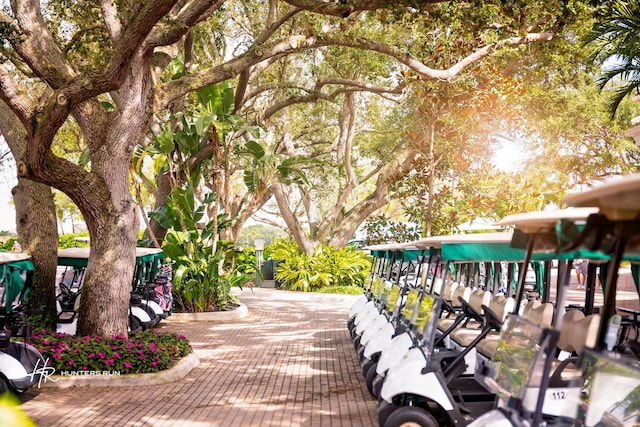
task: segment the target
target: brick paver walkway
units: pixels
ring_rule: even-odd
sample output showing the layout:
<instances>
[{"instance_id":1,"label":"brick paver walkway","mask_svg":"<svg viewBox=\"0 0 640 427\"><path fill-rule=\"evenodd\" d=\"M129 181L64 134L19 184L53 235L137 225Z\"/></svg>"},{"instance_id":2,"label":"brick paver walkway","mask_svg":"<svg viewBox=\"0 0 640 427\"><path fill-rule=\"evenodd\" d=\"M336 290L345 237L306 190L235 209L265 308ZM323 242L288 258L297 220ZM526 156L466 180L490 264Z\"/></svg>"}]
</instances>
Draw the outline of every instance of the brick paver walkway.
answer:
<instances>
[{"instance_id":1,"label":"brick paver walkway","mask_svg":"<svg viewBox=\"0 0 640 427\"><path fill-rule=\"evenodd\" d=\"M375 426L376 401L368 394L346 325L348 310L356 297L348 296L298 293L258 288L253 291L245 290L239 295L249 309L249 315L240 321L222 324L218 323L164 321L160 329L177 331L187 336L200 359L199 365L183 380L165 385L138 387L87 388L30 390L22 397L24 410L40 426L350 426Z\"/></svg>"}]
</instances>

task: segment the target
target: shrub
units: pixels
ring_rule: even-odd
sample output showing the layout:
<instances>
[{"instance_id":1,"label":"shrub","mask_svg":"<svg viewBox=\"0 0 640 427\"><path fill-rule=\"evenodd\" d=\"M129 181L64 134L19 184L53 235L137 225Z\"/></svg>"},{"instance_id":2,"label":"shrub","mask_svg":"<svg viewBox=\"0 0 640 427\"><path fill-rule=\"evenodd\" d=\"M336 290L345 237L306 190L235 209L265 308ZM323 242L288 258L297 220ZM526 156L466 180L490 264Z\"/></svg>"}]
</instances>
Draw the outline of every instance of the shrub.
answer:
<instances>
[{"instance_id":1,"label":"shrub","mask_svg":"<svg viewBox=\"0 0 640 427\"><path fill-rule=\"evenodd\" d=\"M192 352L189 342L184 336L173 333L161 333L154 330L149 330L138 333L130 333L129 338L122 335L108 337L72 336L43 329L33 333L29 341L40 351L51 367L55 368L55 373L74 371L118 371L122 374L133 373L145 373L156 372L170 368L181 358Z\"/></svg>"},{"instance_id":2,"label":"shrub","mask_svg":"<svg viewBox=\"0 0 640 427\"><path fill-rule=\"evenodd\" d=\"M332 286L324 288L317 290L321 293L333 294L356 295L363 295L363 288L360 286L350 285L352 286Z\"/></svg>"},{"instance_id":3,"label":"shrub","mask_svg":"<svg viewBox=\"0 0 640 427\"><path fill-rule=\"evenodd\" d=\"M59 248L64 248L87 247L91 245L88 240L85 239L89 237L89 232L80 232L82 233L64 234L59 236L58 240L58 244ZM77 238L85 238L79 241Z\"/></svg>"},{"instance_id":4,"label":"shrub","mask_svg":"<svg viewBox=\"0 0 640 427\"><path fill-rule=\"evenodd\" d=\"M369 256L363 252L349 248L337 249L326 245L316 248L313 255L302 253L295 243L277 242L277 246L272 248L271 257L284 260L278 264L275 279L280 282L282 288L293 290L314 291L327 287L340 286L357 286L362 287L367 277L371 267L371 261Z\"/></svg>"}]
</instances>

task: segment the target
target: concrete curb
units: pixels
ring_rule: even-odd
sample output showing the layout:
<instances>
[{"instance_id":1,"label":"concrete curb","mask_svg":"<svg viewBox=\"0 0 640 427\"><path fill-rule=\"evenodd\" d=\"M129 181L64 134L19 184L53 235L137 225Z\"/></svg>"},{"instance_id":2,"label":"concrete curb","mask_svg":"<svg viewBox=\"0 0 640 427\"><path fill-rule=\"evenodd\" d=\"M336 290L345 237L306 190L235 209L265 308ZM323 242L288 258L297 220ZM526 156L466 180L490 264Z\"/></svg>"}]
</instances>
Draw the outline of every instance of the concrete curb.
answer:
<instances>
[{"instance_id":1,"label":"concrete curb","mask_svg":"<svg viewBox=\"0 0 640 427\"><path fill-rule=\"evenodd\" d=\"M231 322L236 321L245 317L248 315L248 307L244 304L240 303L237 309L229 311L211 312L189 313L174 313L163 321L168 322L174 321L181 322L190 322L194 321L201 322Z\"/></svg>"},{"instance_id":2,"label":"concrete curb","mask_svg":"<svg viewBox=\"0 0 640 427\"><path fill-rule=\"evenodd\" d=\"M153 373L135 374L126 374L120 375L106 372L100 375L82 375L68 376L54 375L43 380L39 387L42 388L61 388L84 387L108 387L143 386L164 384L177 381L187 376L199 363L199 359L196 353L193 352L183 358L174 366L166 370Z\"/></svg>"}]
</instances>

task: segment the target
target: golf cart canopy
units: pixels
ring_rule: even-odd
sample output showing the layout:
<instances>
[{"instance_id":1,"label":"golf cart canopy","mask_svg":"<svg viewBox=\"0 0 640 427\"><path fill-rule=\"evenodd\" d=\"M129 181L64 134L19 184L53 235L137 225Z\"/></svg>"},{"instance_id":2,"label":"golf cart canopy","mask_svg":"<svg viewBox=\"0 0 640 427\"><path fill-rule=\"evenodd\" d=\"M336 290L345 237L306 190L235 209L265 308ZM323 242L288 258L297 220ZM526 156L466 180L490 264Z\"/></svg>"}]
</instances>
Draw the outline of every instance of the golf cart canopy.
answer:
<instances>
[{"instance_id":1,"label":"golf cart canopy","mask_svg":"<svg viewBox=\"0 0 640 427\"><path fill-rule=\"evenodd\" d=\"M0 301L0 306L4 302L6 314L12 311L12 305L16 298L22 293L23 303L29 291L28 287L25 289L27 283L22 276L22 272L34 271L34 267L28 254L11 252L0 252L0 282L4 290L4 294L3 301Z\"/></svg>"}]
</instances>

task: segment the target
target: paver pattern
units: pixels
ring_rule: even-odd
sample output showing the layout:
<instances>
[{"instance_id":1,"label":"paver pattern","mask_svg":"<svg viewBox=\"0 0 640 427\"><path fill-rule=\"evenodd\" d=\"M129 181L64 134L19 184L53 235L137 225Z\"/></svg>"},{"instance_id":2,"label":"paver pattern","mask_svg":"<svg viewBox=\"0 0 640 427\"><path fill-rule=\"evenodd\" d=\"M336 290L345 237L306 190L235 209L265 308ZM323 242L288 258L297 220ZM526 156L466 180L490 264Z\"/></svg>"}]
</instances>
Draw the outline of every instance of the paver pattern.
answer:
<instances>
[{"instance_id":1,"label":"paver pattern","mask_svg":"<svg viewBox=\"0 0 640 427\"><path fill-rule=\"evenodd\" d=\"M357 297L338 295L312 294L258 288L239 292L241 301L248 306L249 316L230 323L163 321L159 329L178 332L187 336L200 360L199 365L181 381L163 385L134 387L51 389L29 390L22 398L24 411L40 426L290 426L376 426L376 401L367 391L346 325L349 309Z\"/></svg>"}]
</instances>

